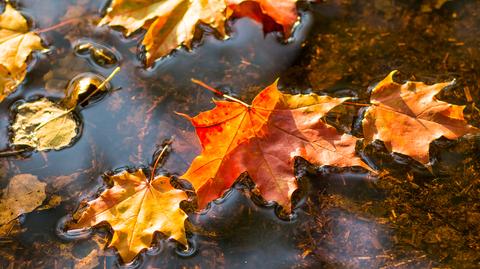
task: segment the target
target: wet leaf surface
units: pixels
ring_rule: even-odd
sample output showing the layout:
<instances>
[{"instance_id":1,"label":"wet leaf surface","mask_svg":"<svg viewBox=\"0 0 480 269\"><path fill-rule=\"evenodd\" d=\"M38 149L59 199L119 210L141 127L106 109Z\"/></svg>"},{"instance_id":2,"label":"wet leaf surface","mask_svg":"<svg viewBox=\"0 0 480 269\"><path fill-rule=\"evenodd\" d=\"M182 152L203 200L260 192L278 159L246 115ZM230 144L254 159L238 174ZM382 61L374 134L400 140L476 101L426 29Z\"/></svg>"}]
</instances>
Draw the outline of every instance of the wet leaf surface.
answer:
<instances>
[{"instance_id":1,"label":"wet leaf surface","mask_svg":"<svg viewBox=\"0 0 480 269\"><path fill-rule=\"evenodd\" d=\"M466 134L480 133L480 129L467 124L463 115L464 107L437 100L435 96L440 92L453 84L448 82L429 85L419 82L408 81L402 85L393 81L394 71L383 80L377 84L371 93L370 102L373 105L366 110L362 124L366 142L370 143L377 139L383 141L388 150L406 155L424 164L429 163L429 146L432 141L441 137L456 139Z\"/></svg>"},{"instance_id":2,"label":"wet leaf surface","mask_svg":"<svg viewBox=\"0 0 480 269\"><path fill-rule=\"evenodd\" d=\"M36 101L24 103L18 107L14 122L12 126L12 130L14 134L12 140L12 145L17 146L29 147L41 151L53 149L59 150L71 144L73 140L77 137L79 128L78 124L74 117L73 112L68 109L64 108L45 98Z\"/></svg>"},{"instance_id":3,"label":"wet leaf surface","mask_svg":"<svg viewBox=\"0 0 480 269\"><path fill-rule=\"evenodd\" d=\"M169 55L172 51L181 46L191 49L197 26L201 24L208 26L215 31L217 36L221 39L227 38L226 25L227 19L231 17L249 17L263 24L266 32L274 31L280 28L288 38L298 18L296 4L297 0L286 0L276 1L264 0L260 1L230 0L195 0L191 1L183 0L153 1L147 4L143 1L135 0L122 1L114 0L99 25L119 26L124 28L128 37L141 28L147 29L142 44L146 51L146 65L151 66L157 59Z\"/></svg>"},{"instance_id":4,"label":"wet leaf surface","mask_svg":"<svg viewBox=\"0 0 480 269\"><path fill-rule=\"evenodd\" d=\"M194 159L186 173L180 177L190 181L196 191L200 209L206 208L207 203L221 196L241 174L247 172L258 188L264 199L278 203L290 212L292 194L297 188L294 167L295 157L301 157L316 165L328 165L341 167L358 166L370 169L355 153L357 138L347 134L339 134L333 126L324 123L323 116L349 98L334 98L312 94L306 95L294 95L284 94L279 91L276 82L259 93L249 105L235 99L228 101L215 101L216 108L203 112L192 118L186 116L192 123L202 146L202 153Z\"/></svg>"},{"instance_id":5,"label":"wet leaf surface","mask_svg":"<svg viewBox=\"0 0 480 269\"><path fill-rule=\"evenodd\" d=\"M296 6L298 0L225 0L229 9L228 13L231 12L233 17L241 18L242 17L249 17L263 25L264 32L268 33L269 32L276 31L279 27L286 39L291 36L293 27L298 20L298 14Z\"/></svg>"},{"instance_id":6,"label":"wet leaf surface","mask_svg":"<svg viewBox=\"0 0 480 269\"><path fill-rule=\"evenodd\" d=\"M36 176L29 174L18 174L10 179L9 183L5 189L3 189L2 196L0 202L0 226L7 224L18 217L22 214L29 213L41 205L46 197L45 189L46 183L39 181Z\"/></svg>"},{"instance_id":7,"label":"wet leaf surface","mask_svg":"<svg viewBox=\"0 0 480 269\"><path fill-rule=\"evenodd\" d=\"M41 50L45 49L41 43L41 39L35 32L29 32L29 29L26 18L18 11L13 8L11 4L7 2L5 9L1 15L0 13L0 63L0 102L4 100L6 96L13 92L24 79L27 72L27 59L34 50Z\"/></svg>"},{"instance_id":8,"label":"wet leaf surface","mask_svg":"<svg viewBox=\"0 0 480 269\"><path fill-rule=\"evenodd\" d=\"M207 31L193 50L179 49L173 56L161 60L147 72L136 57L140 36L134 35L127 39L108 27L97 27L102 1L21 0L19 10L29 15L37 28L43 29L65 20L81 17L79 22L41 34L48 44L55 44L49 54L40 55L24 83L0 104L0 143L7 148L9 143L10 109L17 100L33 101L40 96L63 99L65 86L76 75L89 71L107 78L113 67L99 66L90 54L79 56L73 50L79 41L87 40L119 51L122 70L112 81L113 86L122 90L112 91L81 112L84 126L82 135L74 146L62 150L0 159L0 183L4 189L13 175L24 173L34 174L47 184L47 196L60 195L63 203L51 209L32 212L19 218L20 233L15 232L0 241L0 262L2 267L71 268L94 249L101 250L111 235L107 229L98 228L88 240L65 234L56 228L64 217L75 212L80 201L97 196L109 186L99 177L108 171L150 163L153 146L175 135L171 153L162 170L178 176L185 172L191 161L200 151L193 127L172 112L177 111L192 115L212 108L211 95L198 89L189 79L196 78L248 103L266 86L279 77L282 91L292 94L315 92L335 97L356 96L361 103L368 103L369 91L392 70L401 70L397 81L423 81L428 84L456 79L458 84L436 96L439 100L465 106L464 117L472 126L480 127L479 101L479 67L480 5L475 1L447 1L441 8L423 13L420 5L434 1L329 1L312 6L310 13L302 13L302 23L295 29L291 43L281 45L276 34L264 35L262 27L248 19L239 19L232 22L232 39L221 42ZM476 268L479 263L479 195L480 144L477 137L454 140L438 139L430 144L431 171L426 170L410 158L392 155L382 143L373 143L359 152L384 171L376 181L352 169L318 168L299 163L297 167L300 192L300 202L291 221L279 220L274 206L263 204L244 184L237 185L202 215L186 210L194 228L187 227L197 250L190 254L176 249L177 245L159 238L135 265L145 268L246 268L429 268L433 267ZM361 109L343 106L328 113L325 121L342 131L350 131L358 137L361 132ZM112 249L99 252L99 268L116 268L119 258Z\"/></svg>"},{"instance_id":9,"label":"wet leaf surface","mask_svg":"<svg viewBox=\"0 0 480 269\"><path fill-rule=\"evenodd\" d=\"M148 67L157 59L167 55L176 48L182 45L190 48L191 46L197 24L201 22L206 24L217 30L220 35L225 36L226 6L224 0L210 0L206 1L198 0L188 1L182 0L154 1L146 5L144 1L132 0L127 1L113 1L110 10L100 23L100 25L105 24L112 26L121 26L125 28L127 36L131 34L135 31L143 27L147 28L148 30L142 43L145 47L146 51L146 63Z\"/></svg>"},{"instance_id":10,"label":"wet leaf surface","mask_svg":"<svg viewBox=\"0 0 480 269\"><path fill-rule=\"evenodd\" d=\"M130 263L141 250L150 247L155 232L160 232L167 237L178 241L185 246L187 245L184 223L187 216L180 206L180 202L187 199L187 195L181 190L174 189L170 184L170 178L163 176L156 177L149 181L141 169L133 173L125 172L112 176L108 179L114 182L114 186L101 194L99 198L91 201L75 222L69 225L69 229L90 228L106 221L114 231L113 237L109 245L116 248L124 262Z\"/></svg>"}]
</instances>

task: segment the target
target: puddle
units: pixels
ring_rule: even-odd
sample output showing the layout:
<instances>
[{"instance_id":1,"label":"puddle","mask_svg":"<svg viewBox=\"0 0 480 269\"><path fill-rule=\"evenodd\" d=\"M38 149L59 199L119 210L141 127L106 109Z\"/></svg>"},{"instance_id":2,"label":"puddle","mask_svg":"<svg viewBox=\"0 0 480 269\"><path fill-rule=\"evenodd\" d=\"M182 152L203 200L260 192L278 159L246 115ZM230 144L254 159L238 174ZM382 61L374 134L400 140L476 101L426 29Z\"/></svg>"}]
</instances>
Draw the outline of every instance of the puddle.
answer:
<instances>
[{"instance_id":1,"label":"puddle","mask_svg":"<svg viewBox=\"0 0 480 269\"><path fill-rule=\"evenodd\" d=\"M83 41L114 52L122 71L111 81L113 89L99 101L88 105L79 112L83 125L81 137L73 146L60 151L34 152L27 158L11 158L0 160L6 171L0 178L0 185L5 186L11 176L18 173L30 173L47 183L49 195L57 194L65 198L57 207L27 214L22 221L23 232L13 238L0 242L0 267L69 268L94 250L99 252L94 268L121 267L114 251L109 249L102 252L95 242L105 242L109 233L104 229L94 229L92 239L72 240L71 235L58 236L57 226L63 217L74 212L80 201L93 196L104 186L101 176L106 172L121 168L148 165L154 152L164 140L174 138L173 149L161 171L180 176L199 152L199 146L190 123L173 112L180 112L192 115L213 107L212 94L190 82L192 77L248 102L263 88L279 77L284 90L294 93L315 91L341 96L355 96L366 102L369 88L395 68L403 72L398 79L413 78L430 82L458 79L458 85L440 97L452 103L465 104L463 87L469 85L474 102L479 102L479 50L480 16L473 17L480 4L469 1L456 1L430 13L422 13L415 1L406 1L392 7L357 1L334 1L316 5L311 11L302 13L303 24L297 28L292 43L282 44L276 33L264 35L260 26L245 18L231 22L231 40L221 41L206 33L191 52L181 49L145 70L136 55L141 33L127 39L120 33L105 27L95 28L96 14L104 5L103 1L22 0L19 8L32 19L34 27L41 29L83 15L83 21L41 34L52 51L38 56L25 81L17 91L0 104L0 147L7 148L9 137L10 107L13 103L38 97L61 98L68 82L78 74L89 72L105 77L115 68L115 64L100 64L91 57L91 53L77 53L72 49ZM295 219L288 221L277 218L274 208L255 204L248 189L237 187L220 203L214 204L207 213L189 215L193 226L199 228L191 235L196 247L193 253L176 252L176 244L161 239L136 262L126 268L372 268L399 264L403 268L468 265L479 265L478 227L479 205L471 198L479 195L480 139L471 138L449 143L438 143L433 146L433 173L426 171L410 160L390 155L379 145L365 149L364 155L369 162L392 171L392 178L375 180L358 171L311 168L302 180L306 195L301 195ZM460 237L457 241L438 242L430 240L427 227ZM457 207L469 217L463 224L449 222L449 214ZM465 116L474 125L479 126L480 117L468 103ZM336 125L339 129L361 133L355 120ZM432 186L441 190L446 196L436 196L426 202ZM454 179L459 179L456 191L464 195L454 195L447 190ZM348 115L358 117L358 109L351 109ZM456 253L452 242L458 242ZM430 221L428 213L437 218Z\"/></svg>"}]
</instances>

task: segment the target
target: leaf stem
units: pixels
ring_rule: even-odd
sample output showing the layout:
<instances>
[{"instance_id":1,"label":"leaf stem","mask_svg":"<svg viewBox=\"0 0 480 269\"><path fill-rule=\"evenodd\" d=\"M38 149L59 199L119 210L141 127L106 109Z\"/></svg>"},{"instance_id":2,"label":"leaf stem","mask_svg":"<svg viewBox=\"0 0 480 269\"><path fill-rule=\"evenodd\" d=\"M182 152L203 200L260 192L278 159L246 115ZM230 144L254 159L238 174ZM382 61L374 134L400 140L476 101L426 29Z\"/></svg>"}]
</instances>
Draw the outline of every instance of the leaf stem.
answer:
<instances>
[{"instance_id":1,"label":"leaf stem","mask_svg":"<svg viewBox=\"0 0 480 269\"><path fill-rule=\"evenodd\" d=\"M214 88L199 80L195 79L192 78L191 81L196 84L223 97L225 97L225 98L243 105L246 107L250 107L252 106L234 97L228 95Z\"/></svg>"},{"instance_id":2,"label":"leaf stem","mask_svg":"<svg viewBox=\"0 0 480 269\"><path fill-rule=\"evenodd\" d=\"M108 77L89 95L82 101L78 104L81 105L87 101L94 95L103 89L113 78L117 73L121 70L120 67L116 67Z\"/></svg>"},{"instance_id":3,"label":"leaf stem","mask_svg":"<svg viewBox=\"0 0 480 269\"><path fill-rule=\"evenodd\" d=\"M370 104L366 104L358 103L351 102L345 101L347 102L343 102L343 104L357 106L364 107L368 107L372 106Z\"/></svg>"},{"instance_id":4,"label":"leaf stem","mask_svg":"<svg viewBox=\"0 0 480 269\"><path fill-rule=\"evenodd\" d=\"M120 66L114 69L114 70L98 87L81 102L79 103L80 105L87 101L88 100L94 95L104 88L113 78L120 70ZM34 131L35 132L37 131L44 126L52 121L65 115L73 111L76 107L77 106L75 106L56 116L51 118L37 126Z\"/></svg>"},{"instance_id":5,"label":"leaf stem","mask_svg":"<svg viewBox=\"0 0 480 269\"><path fill-rule=\"evenodd\" d=\"M24 148L26 149L15 150L9 149L2 151L0 151L0 158L5 157L9 157L17 155L31 150L31 148Z\"/></svg>"},{"instance_id":6,"label":"leaf stem","mask_svg":"<svg viewBox=\"0 0 480 269\"><path fill-rule=\"evenodd\" d=\"M156 172L155 172L161 159L164 157L170 145L168 144L166 144L163 148L159 155L157 157L153 166L150 177L150 182L152 182L155 176Z\"/></svg>"}]
</instances>

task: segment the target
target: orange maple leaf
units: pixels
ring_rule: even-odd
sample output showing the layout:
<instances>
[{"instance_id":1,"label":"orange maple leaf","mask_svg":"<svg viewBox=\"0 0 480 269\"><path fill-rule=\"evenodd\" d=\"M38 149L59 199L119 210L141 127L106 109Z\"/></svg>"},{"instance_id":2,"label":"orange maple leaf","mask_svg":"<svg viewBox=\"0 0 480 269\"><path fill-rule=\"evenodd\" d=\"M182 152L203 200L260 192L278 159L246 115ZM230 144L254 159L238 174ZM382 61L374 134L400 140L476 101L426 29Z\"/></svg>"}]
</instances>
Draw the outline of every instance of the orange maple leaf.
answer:
<instances>
[{"instance_id":1,"label":"orange maple leaf","mask_svg":"<svg viewBox=\"0 0 480 269\"><path fill-rule=\"evenodd\" d=\"M144 27L147 31L142 42L146 50L146 66L151 66L156 59L163 57L182 45L190 50L198 24L202 23L209 26L216 31L219 37L226 38L225 23L230 16L239 17L248 16L262 23L268 23L267 17L282 28L287 38L298 18L296 7L296 0L190 0L112 0L106 14L99 23L101 25L120 26L124 28L127 36ZM267 31L278 30L270 25L264 25ZM252 7L251 3L260 5Z\"/></svg>"},{"instance_id":2,"label":"orange maple leaf","mask_svg":"<svg viewBox=\"0 0 480 269\"><path fill-rule=\"evenodd\" d=\"M393 81L393 75L397 71L393 71L372 90L371 97L371 106L366 112L363 122L363 131L367 144L377 139L383 141L388 150L406 155L424 164L429 163L429 144L434 140L443 136L449 139L456 139L468 133L478 133L479 129L467 124L463 115L464 106L453 105L436 99L435 95L451 84L450 82L427 85L421 82L407 82L402 85Z\"/></svg>"},{"instance_id":3,"label":"orange maple leaf","mask_svg":"<svg viewBox=\"0 0 480 269\"><path fill-rule=\"evenodd\" d=\"M265 32L269 32L277 30L275 24L280 25L286 38L290 36L294 25L299 19L296 4L297 0L226 0L228 9L227 12L232 14L229 16L240 17L249 17L258 22L263 23ZM274 24L270 23L270 20L274 20Z\"/></svg>"},{"instance_id":4,"label":"orange maple leaf","mask_svg":"<svg viewBox=\"0 0 480 269\"><path fill-rule=\"evenodd\" d=\"M141 169L133 173L125 172L109 177L114 183L113 187L106 190L96 199L88 203L88 207L81 215L76 223L71 224L69 228L87 228L106 222L111 226L114 232L110 245L117 249L124 262L130 262L142 249L150 247L152 242L154 233L158 231L170 238L175 240L187 247L184 223L187 216L179 206L181 201L187 199L186 192L172 188L169 177L159 176L149 181Z\"/></svg>"},{"instance_id":5,"label":"orange maple leaf","mask_svg":"<svg viewBox=\"0 0 480 269\"><path fill-rule=\"evenodd\" d=\"M181 177L190 181L196 190L200 209L205 207L207 203L221 196L224 191L231 187L240 174L247 172L255 183L265 199L276 201L288 211L291 206L290 198L297 186L294 171L294 158L299 156L316 165L357 166L368 167L355 153L356 138L347 134L339 134L335 128L325 123L321 118L330 110L349 98L335 98L313 94L303 95L282 94L274 83L258 94L251 106L241 102L215 101L216 107L191 118L187 116L195 127L202 146L202 153L194 159L187 172Z\"/></svg>"}]
</instances>

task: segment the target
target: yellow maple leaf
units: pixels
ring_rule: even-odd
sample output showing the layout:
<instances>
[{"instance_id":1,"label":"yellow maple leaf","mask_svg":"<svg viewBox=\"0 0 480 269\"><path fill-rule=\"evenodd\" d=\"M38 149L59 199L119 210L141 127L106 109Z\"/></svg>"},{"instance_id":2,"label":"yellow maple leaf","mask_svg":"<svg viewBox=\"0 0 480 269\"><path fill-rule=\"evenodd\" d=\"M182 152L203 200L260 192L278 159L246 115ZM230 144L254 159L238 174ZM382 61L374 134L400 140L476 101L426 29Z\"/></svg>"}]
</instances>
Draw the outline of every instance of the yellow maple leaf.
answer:
<instances>
[{"instance_id":1,"label":"yellow maple leaf","mask_svg":"<svg viewBox=\"0 0 480 269\"><path fill-rule=\"evenodd\" d=\"M5 11L0 16L0 102L16 89L16 88L25 78L27 67L26 61L30 54L35 50L41 50L45 49L41 43L41 38L35 33L29 31L27 21L23 16L8 3L5 5Z\"/></svg>"},{"instance_id":2,"label":"yellow maple leaf","mask_svg":"<svg viewBox=\"0 0 480 269\"><path fill-rule=\"evenodd\" d=\"M225 31L225 15L226 5L224 0L117 0L113 0L106 16L100 21L100 25L120 26L125 28L127 36L144 26L148 30L142 43L146 49L146 63L149 67L156 59L166 55L176 48L183 45L190 49L192 43L197 23L203 23L215 29L222 36L226 36Z\"/></svg>"},{"instance_id":3,"label":"yellow maple leaf","mask_svg":"<svg viewBox=\"0 0 480 269\"><path fill-rule=\"evenodd\" d=\"M88 203L88 207L81 215L77 222L71 225L70 228L87 228L105 222L109 223L114 232L110 245L117 249L124 262L130 262L142 249L150 247L152 242L154 233L158 231L168 237L177 241L187 247L184 223L187 216L179 206L181 201L187 199L185 192L172 187L169 178L161 176L148 180L141 169L133 173L125 172L115 175L110 178L115 185L103 192L100 197Z\"/></svg>"}]
</instances>

